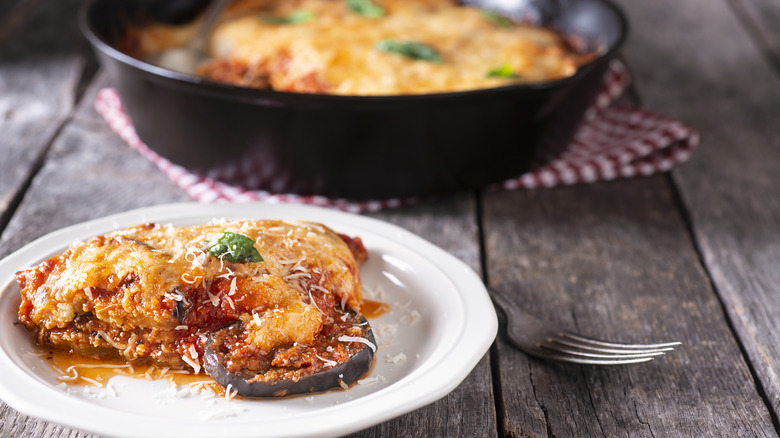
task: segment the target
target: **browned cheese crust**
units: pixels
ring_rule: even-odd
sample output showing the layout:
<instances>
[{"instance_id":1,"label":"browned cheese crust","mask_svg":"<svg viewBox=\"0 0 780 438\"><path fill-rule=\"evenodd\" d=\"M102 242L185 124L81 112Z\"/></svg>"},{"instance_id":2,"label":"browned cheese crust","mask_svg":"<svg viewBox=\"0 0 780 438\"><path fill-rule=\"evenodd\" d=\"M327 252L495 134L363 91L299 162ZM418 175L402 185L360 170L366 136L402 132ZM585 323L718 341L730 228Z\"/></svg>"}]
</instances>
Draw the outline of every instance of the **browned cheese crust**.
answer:
<instances>
[{"instance_id":1,"label":"browned cheese crust","mask_svg":"<svg viewBox=\"0 0 780 438\"><path fill-rule=\"evenodd\" d=\"M179 227L145 224L72 244L66 251L33 268L16 273L22 297L18 318L42 344L92 356L121 357L131 362L149 362L163 366L199 370L203 363L204 344L212 334L226 327L236 327L240 335L231 354L243 359L235 361L233 371L252 374L270 371L279 376L302 369L310 373L323 368L324 364L342 363L363 346L357 342L338 342L338 337L362 335L363 330L349 325L355 320L345 308L360 310L361 286L355 255L364 260L367 252L358 239L350 239L316 223L263 220L259 221L225 222L189 227ZM205 242L226 230L251 238L264 261L235 263L210 255L205 249Z\"/></svg>"},{"instance_id":2,"label":"browned cheese crust","mask_svg":"<svg viewBox=\"0 0 780 438\"><path fill-rule=\"evenodd\" d=\"M366 16L352 9L347 0L236 0L222 16L209 41L210 61L201 66L199 73L212 80L242 86L295 92L346 95L388 95L450 92L502 86L517 83L543 82L567 77L575 73L578 67L593 58L594 53L581 53L573 49L567 38L549 29L522 23L512 23L477 8L452 0L371 0L383 12L378 16ZM131 28L120 44L120 49L139 58L187 43L199 25L198 20L189 25L154 24L141 28ZM378 43L388 40L420 43L435 49L441 60L433 62L406 57L378 49ZM503 70L504 74L490 74L497 69ZM296 16L302 18L288 22L283 21Z\"/></svg>"}]
</instances>

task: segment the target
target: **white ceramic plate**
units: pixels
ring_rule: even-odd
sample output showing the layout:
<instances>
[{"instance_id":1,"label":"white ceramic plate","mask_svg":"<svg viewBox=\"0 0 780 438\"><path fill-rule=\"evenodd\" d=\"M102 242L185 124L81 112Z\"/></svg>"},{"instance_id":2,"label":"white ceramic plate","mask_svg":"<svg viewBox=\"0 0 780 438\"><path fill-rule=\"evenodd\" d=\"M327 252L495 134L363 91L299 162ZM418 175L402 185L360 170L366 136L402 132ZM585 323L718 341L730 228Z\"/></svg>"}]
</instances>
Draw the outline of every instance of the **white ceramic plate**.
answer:
<instances>
[{"instance_id":1,"label":"white ceramic plate","mask_svg":"<svg viewBox=\"0 0 780 438\"><path fill-rule=\"evenodd\" d=\"M496 335L497 323L494 309L479 277L465 264L439 248L401 228L366 217L306 206L274 204L174 204L136 210L68 227L34 241L0 262L0 398L24 414L108 436L139 437L170 436L207 437L220 436L243 437L334 436L355 432L431 403L452 391L483 357ZM380 346L370 378L346 391L275 400L243 400L207 399L182 387L172 390L166 380L151 381L115 376L105 388L62 385L44 358L35 355L27 332L16 323L20 289L13 278L14 272L36 264L60 252L73 241L146 222L180 225L202 224L217 218L235 219L258 218L300 219L322 222L338 232L361 237L369 252L369 261L361 267L365 295L389 303L392 311L370 321Z\"/></svg>"}]
</instances>

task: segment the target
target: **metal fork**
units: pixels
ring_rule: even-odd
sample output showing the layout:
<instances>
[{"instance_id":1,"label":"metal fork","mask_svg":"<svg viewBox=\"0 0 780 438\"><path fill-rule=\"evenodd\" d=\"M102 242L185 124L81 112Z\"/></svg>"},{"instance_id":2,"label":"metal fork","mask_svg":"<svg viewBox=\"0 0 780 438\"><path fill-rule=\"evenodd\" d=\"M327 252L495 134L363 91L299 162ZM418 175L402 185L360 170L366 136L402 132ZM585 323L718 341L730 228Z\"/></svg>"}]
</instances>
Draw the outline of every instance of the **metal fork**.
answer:
<instances>
[{"instance_id":1,"label":"metal fork","mask_svg":"<svg viewBox=\"0 0 780 438\"><path fill-rule=\"evenodd\" d=\"M616 365L646 362L673 350L681 342L675 342L648 344L631 344L608 342L590 338L562 330L538 319L519 308L492 288L487 289L494 303L503 311L507 319L507 334L511 344L528 354L540 358L582 364L605 365Z\"/></svg>"}]
</instances>

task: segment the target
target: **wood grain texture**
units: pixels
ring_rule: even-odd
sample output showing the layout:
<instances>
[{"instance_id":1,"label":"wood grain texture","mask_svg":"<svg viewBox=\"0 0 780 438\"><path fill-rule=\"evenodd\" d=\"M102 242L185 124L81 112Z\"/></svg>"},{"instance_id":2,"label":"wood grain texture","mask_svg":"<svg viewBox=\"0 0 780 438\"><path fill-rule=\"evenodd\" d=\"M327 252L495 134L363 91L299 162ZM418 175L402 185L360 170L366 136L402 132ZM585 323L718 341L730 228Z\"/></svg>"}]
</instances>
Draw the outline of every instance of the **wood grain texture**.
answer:
<instances>
[{"instance_id":1,"label":"wood grain texture","mask_svg":"<svg viewBox=\"0 0 780 438\"><path fill-rule=\"evenodd\" d=\"M599 367L556 364L529 358L502 341L498 343L501 413L508 436L775 436L771 418L754 385L748 369L681 219L665 175L586 186L497 194L486 197L484 209L488 276L490 283L531 312L578 332L607 339L635 342L683 341L683 346L664 357L645 364L617 367Z\"/></svg>"},{"instance_id":2,"label":"wood grain texture","mask_svg":"<svg viewBox=\"0 0 780 438\"><path fill-rule=\"evenodd\" d=\"M703 142L690 163L674 171L675 180L689 214L695 236L707 268L742 344L758 376L760 388L764 391L776 418L780 409L780 332L777 321L780 314L780 174L780 125L776 122L780 109L780 77L725 2L704 0L687 2L663 1L650 3L622 2L631 15L647 18L635 21L634 32L626 50L626 56L635 68L640 89L647 106L683 120L700 130ZM773 13L761 13L766 18L780 13L780 3L755 2ZM661 13L673 7L675 14ZM693 21L707 25L690 26Z\"/></svg>"},{"instance_id":3,"label":"wood grain texture","mask_svg":"<svg viewBox=\"0 0 780 438\"><path fill-rule=\"evenodd\" d=\"M37 2L24 3L6 2L0 3L0 10L5 10L6 14L0 22L0 133L3 157L0 161L0 223L6 223L9 208L18 200L20 193L46 152L53 138L72 112L76 93L85 68L89 63L88 49L82 40L76 26L75 11L80 2L76 0L52 2L41 8L32 8Z\"/></svg>"},{"instance_id":4,"label":"wood grain texture","mask_svg":"<svg viewBox=\"0 0 780 438\"><path fill-rule=\"evenodd\" d=\"M764 52L763 54L772 65L775 71L780 73L780 5L774 0L729 0L736 15L740 18L745 28L752 36L758 48Z\"/></svg>"},{"instance_id":5,"label":"wood grain texture","mask_svg":"<svg viewBox=\"0 0 780 438\"><path fill-rule=\"evenodd\" d=\"M461 436L486 437L496 436L496 417L492 385L490 360L487 354L465 380L452 392L442 399L430 405L356 434L355 437L426 436L457 437ZM374 217L401 226L449 252L477 271L480 272L479 235L474 199L466 195L451 197L416 206L397 209L371 214Z\"/></svg>"},{"instance_id":6,"label":"wood grain texture","mask_svg":"<svg viewBox=\"0 0 780 438\"><path fill-rule=\"evenodd\" d=\"M104 77L99 77L88 91L73 118L61 132L54 143L44 165L34 180L17 213L9 224L0 240L0 254L4 255L39 236L63 227L91 219L136 208L163 203L189 201L188 196L154 166L129 147L115 134L111 131L92 107L95 93L107 84Z\"/></svg>"}]
</instances>

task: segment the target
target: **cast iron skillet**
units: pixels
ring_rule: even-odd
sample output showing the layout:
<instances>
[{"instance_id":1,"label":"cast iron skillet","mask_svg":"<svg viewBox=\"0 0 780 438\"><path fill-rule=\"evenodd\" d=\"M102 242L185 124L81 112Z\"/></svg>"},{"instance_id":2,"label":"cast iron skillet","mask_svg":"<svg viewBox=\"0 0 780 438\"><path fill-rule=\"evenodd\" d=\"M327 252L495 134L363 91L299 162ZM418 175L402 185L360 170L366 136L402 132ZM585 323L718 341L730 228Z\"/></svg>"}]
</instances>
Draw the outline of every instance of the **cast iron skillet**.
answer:
<instances>
[{"instance_id":1,"label":"cast iron skillet","mask_svg":"<svg viewBox=\"0 0 780 438\"><path fill-rule=\"evenodd\" d=\"M621 11L607 0L470 0L465 3L487 8L517 19L529 19L584 41L591 48L604 47L604 54L579 70L573 77L549 82L452 93L374 97L307 94L243 88L213 82L155 67L118 51L114 46L129 25L155 21L182 23L192 19L209 0L87 0L81 12L81 27L118 92L141 139L159 154L198 173L249 189L357 199L374 199L442 194L483 187L516 176L532 168L565 146L600 87L601 78L627 35L627 20Z\"/></svg>"}]
</instances>

